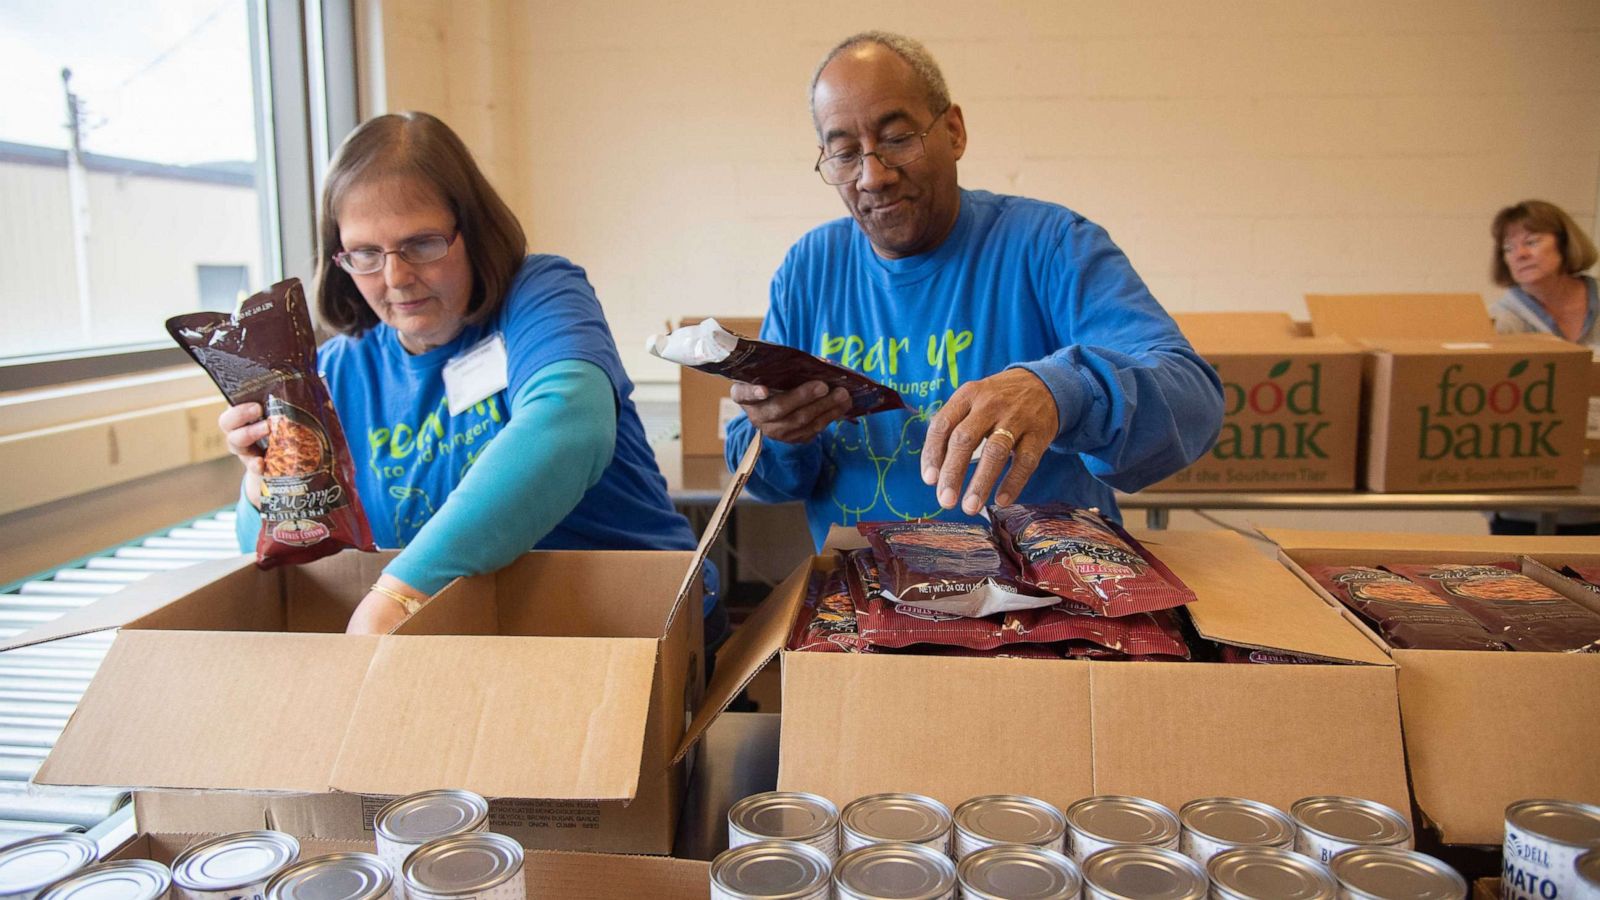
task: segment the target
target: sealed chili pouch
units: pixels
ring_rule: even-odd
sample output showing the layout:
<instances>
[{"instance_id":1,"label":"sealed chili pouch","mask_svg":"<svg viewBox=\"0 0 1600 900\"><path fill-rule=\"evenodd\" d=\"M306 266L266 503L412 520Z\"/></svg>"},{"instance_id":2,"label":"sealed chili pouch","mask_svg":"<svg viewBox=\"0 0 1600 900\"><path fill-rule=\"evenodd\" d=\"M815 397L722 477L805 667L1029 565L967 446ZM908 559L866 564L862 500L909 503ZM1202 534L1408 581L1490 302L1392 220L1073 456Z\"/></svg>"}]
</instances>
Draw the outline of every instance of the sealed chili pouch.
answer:
<instances>
[{"instance_id":1,"label":"sealed chili pouch","mask_svg":"<svg viewBox=\"0 0 1600 900\"><path fill-rule=\"evenodd\" d=\"M867 548L848 552L847 559L851 574L851 593L856 605L858 635L863 645L880 648L897 648L920 644L939 644L965 647L976 650L988 650L1004 644L1000 616L976 618L938 611L896 601L885 589L875 552Z\"/></svg>"},{"instance_id":2,"label":"sealed chili pouch","mask_svg":"<svg viewBox=\"0 0 1600 900\"><path fill-rule=\"evenodd\" d=\"M855 652L858 648L856 612L846 577L846 568L839 566L824 572L814 572L808 584L807 596L790 638L788 649L798 651L823 652Z\"/></svg>"},{"instance_id":3,"label":"sealed chili pouch","mask_svg":"<svg viewBox=\"0 0 1600 900\"><path fill-rule=\"evenodd\" d=\"M1025 642L1045 643L1086 642L1120 653L1135 656L1156 655L1189 659L1190 652L1174 613L1168 610L1112 617L1083 613L1063 606L1007 613L1003 631L1006 643Z\"/></svg>"},{"instance_id":4,"label":"sealed chili pouch","mask_svg":"<svg viewBox=\"0 0 1600 900\"><path fill-rule=\"evenodd\" d=\"M1507 650L1507 646L1473 617L1422 585L1392 572L1365 566L1311 565L1305 570L1336 599L1359 616L1392 647L1411 649L1457 650Z\"/></svg>"},{"instance_id":5,"label":"sealed chili pouch","mask_svg":"<svg viewBox=\"0 0 1600 900\"><path fill-rule=\"evenodd\" d=\"M1576 581L1581 586L1594 593L1600 594L1600 566L1586 567L1564 566L1561 573Z\"/></svg>"},{"instance_id":6,"label":"sealed chili pouch","mask_svg":"<svg viewBox=\"0 0 1600 900\"><path fill-rule=\"evenodd\" d=\"M961 522L913 521L860 523L857 528L869 541L882 571L883 588L898 602L937 612L974 617L1055 604L1059 599L1024 587L1011 560L1001 552L989 530L981 524Z\"/></svg>"},{"instance_id":7,"label":"sealed chili pouch","mask_svg":"<svg viewBox=\"0 0 1600 900\"><path fill-rule=\"evenodd\" d=\"M1320 665L1335 664L1330 660L1324 660L1275 650L1241 647L1230 645L1220 645L1218 656L1220 662L1234 664L1301 665Z\"/></svg>"},{"instance_id":8,"label":"sealed chili pouch","mask_svg":"<svg viewBox=\"0 0 1600 900\"><path fill-rule=\"evenodd\" d=\"M166 321L167 331L210 376L231 406L254 401L262 406L268 425L260 514L262 523L257 544L258 566L306 563L348 547L375 551L372 534L355 488L354 465L339 420L316 366L316 343L306 299L298 279L289 279L244 300L234 314L203 312L176 316Z\"/></svg>"},{"instance_id":9,"label":"sealed chili pouch","mask_svg":"<svg viewBox=\"0 0 1600 900\"><path fill-rule=\"evenodd\" d=\"M989 512L1000 544L1015 561L1026 584L1089 607L1107 617L1172 608L1194 601L1194 595L1170 570L1120 527L1093 511L1059 504L992 506Z\"/></svg>"},{"instance_id":10,"label":"sealed chili pouch","mask_svg":"<svg viewBox=\"0 0 1600 900\"><path fill-rule=\"evenodd\" d=\"M1477 620L1489 633L1519 651L1544 652L1600 652L1600 616L1518 571L1516 563L1506 562L1488 565L1395 565L1388 568L1425 586L1435 594Z\"/></svg>"}]
</instances>

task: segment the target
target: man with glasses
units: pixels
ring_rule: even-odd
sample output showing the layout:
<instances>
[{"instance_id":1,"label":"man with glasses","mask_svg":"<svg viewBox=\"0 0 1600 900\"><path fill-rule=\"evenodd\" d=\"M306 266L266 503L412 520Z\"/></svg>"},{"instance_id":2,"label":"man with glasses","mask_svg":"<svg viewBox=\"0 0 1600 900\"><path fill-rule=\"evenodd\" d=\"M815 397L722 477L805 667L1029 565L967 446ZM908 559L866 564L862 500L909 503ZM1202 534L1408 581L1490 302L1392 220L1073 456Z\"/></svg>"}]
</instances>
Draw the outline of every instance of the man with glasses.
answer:
<instances>
[{"instance_id":1,"label":"man with glasses","mask_svg":"<svg viewBox=\"0 0 1600 900\"><path fill-rule=\"evenodd\" d=\"M744 413L730 424L726 452L731 466L759 430L768 442L748 490L760 500L805 500L814 538L820 546L830 525L873 520L973 516L987 503L1063 501L1116 513L1112 487L1137 491L1191 463L1209 448L1221 426L1222 400L1218 377L1194 352L1104 230L1063 206L958 187L957 166L968 140L961 108L951 102L940 69L920 43L892 33L868 32L844 40L826 55L813 77L810 103L820 145L816 172L839 193L851 215L813 230L792 247L773 280L762 336L854 368L900 390L913 409L848 420L849 395L815 382L785 393L739 383L731 394Z\"/></svg>"}]
</instances>

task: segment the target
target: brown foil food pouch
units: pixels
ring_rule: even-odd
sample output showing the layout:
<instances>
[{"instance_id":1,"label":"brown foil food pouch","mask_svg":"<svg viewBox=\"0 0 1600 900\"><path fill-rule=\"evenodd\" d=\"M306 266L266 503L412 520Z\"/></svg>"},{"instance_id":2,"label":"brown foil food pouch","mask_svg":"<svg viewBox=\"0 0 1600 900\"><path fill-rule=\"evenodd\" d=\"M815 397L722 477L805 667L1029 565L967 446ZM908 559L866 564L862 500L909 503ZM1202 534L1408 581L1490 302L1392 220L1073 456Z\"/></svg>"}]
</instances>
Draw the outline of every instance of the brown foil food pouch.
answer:
<instances>
[{"instance_id":1,"label":"brown foil food pouch","mask_svg":"<svg viewBox=\"0 0 1600 900\"><path fill-rule=\"evenodd\" d=\"M1219 645L1218 657L1220 662L1234 664L1303 665L1319 665L1336 664L1334 661L1319 659L1292 654L1281 651L1241 647L1230 645Z\"/></svg>"},{"instance_id":2,"label":"brown foil food pouch","mask_svg":"<svg viewBox=\"0 0 1600 900\"><path fill-rule=\"evenodd\" d=\"M1387 568L1422 585L1477 620L1493 636L1505 641L1513 650L1537 652L1600 652L1600 616L1518 571L1516 563L1506 562L1487 565L1394 565Z\"/></svg>"},{"instance_id":3,"label":"brown foil food pouch","mask_svg":"<svg viewBox=\"0 0 1600 900\"><path fill-rule=\"evenodd\" d=\"M999 542L1018 563L1025 583L1089 607L1107 617L1172 608L1191 602L1196 598L1168 568L1147 551L1121 527L1090 510L1059 504L1016 505L989 508Z\"/></svg>"},{"instance_id":4,"label":"brown foil food pouch","mask_svg":"<svg viewBox=\"0 0 1600 900\"><path fill-rule=\"evenodd\" d=\"M1508 648L1475 619L1421 585L1391 572L1364 566L1314 566L1306 566L1306 571L1335 598L1358 615L1393 647L1412 649L1462 650L1504 650Z\"/></svg>"},{"instance_id":5,"label":"brown foil food pouch","mask_svg":"<svg viewBox=\"0 0 1600 900\"><path fill-rule=\"evenodd\" d=\"M839 566L824 572L814 572L808 584L807 597L791 634L788 649L798 651L821 652L855 652L859 646L856 611L847 580L845 567Z\"/></svg>"},{"instance_id":6,"label":"brown foil food pouch","mask_svg":"<svg viewBox=\"0 0 1600 900\"><path fill-rule=\"evenodd\" d=\"M1564 566L1561 572L1579 583L1579 585L1594 593L1600 594L1600 566L1587 567Z\"/></svg>"},{"instance_id":7,"label":"brown foil food pouch","mask_svg":"<svg viewBox=\"0 0 1600 900\"><path fill-rule=\"evenodd\" d=\"M254 401L262 406L269 426L260 512L262 524L256 547L259 567L305 563L349 547L371 552L376 548L356 490L353 461L334 407L316 367L316 342L301 282L291 278L243 301L235 315L207 312L178 315L166 321L167 331L212 378L231 406Z\"/></svg>"},{"instance_id":8,"label":"brown foil food pouch","mask_svg":"<svg viewBox=\"0 0 1600 900\"><path fill-rule=\"evenodd\" d=\"M976 650L989 650L1004 644L1001 616L974 618L922 608L913 604L897 602L885 591L878 562L872 549L861 549L848 552L847 557L851 572L851 593L856 605L858 634L862 643L873 647L894 648L926 643L961 646Z\"/></svg>"},{"instance_id":9,"label":"brown foil food pouch","mask_svg":"<svg viewBox=\"0 0 1600 900\"><path fill-rule=\"evenodd\" d=\"M1050 605L1058 599L1023 587L1014 564L1000 550L989 530L981 524L961 522L912 521L860 523L857 528L867 538L882 569L883 586L898 602L937 612L976 617L1014 610Z\"/></svg>"},{"instance_id":10,"label":"brown foil food pouch","mask_svg":"<svg viewBox=\"0 0 1600 900\"><path fill-rule=\"evenodd\" d=\"M1189 659L1189 650L1173 612L1165 610L1112 617L1089 614L1059 607L1020 611L1007 614L1004 630L1007 642L1022 641L1052 643L1066 641L1091 643L1130 656L1159 656Z\"/></svg>"}]
</instances>

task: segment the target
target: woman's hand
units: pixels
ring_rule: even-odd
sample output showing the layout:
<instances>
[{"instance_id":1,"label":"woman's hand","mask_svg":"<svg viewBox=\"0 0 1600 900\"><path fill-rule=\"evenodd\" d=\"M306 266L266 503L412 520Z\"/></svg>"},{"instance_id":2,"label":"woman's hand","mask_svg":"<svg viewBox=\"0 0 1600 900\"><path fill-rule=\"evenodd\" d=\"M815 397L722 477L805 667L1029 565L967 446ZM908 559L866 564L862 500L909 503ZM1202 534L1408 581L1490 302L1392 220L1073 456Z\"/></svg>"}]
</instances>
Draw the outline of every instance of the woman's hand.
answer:
<instances>
[{"instance_id":1,"label":"woman's hand","mask_svg":"<svg viewBox=\"0 0 1600 900\"><path fill-rule=\"evenodd\" d=\"M402 622L410 615L402 603L387 593L375 589L368 592L356 609L347 625L346 634L387 634ZM374 586L420 602L426 602L429 598L392 576L382 575Z\"/></svg>"},{"instance_id":2,"label":"woman's hand","mask_svg":"<svg viewBox=\"0 0 1600 900\"><path fill-rule=\"evenodd\" d=\"M240 460L246 471L245 494L253 506L260 507L262 476L264 472L264 453L259 442L267 437L269 429L260 403L246 403L229 407L219 415L218 426L223 433L228 450Z\"/></svg>"}]
</instances>

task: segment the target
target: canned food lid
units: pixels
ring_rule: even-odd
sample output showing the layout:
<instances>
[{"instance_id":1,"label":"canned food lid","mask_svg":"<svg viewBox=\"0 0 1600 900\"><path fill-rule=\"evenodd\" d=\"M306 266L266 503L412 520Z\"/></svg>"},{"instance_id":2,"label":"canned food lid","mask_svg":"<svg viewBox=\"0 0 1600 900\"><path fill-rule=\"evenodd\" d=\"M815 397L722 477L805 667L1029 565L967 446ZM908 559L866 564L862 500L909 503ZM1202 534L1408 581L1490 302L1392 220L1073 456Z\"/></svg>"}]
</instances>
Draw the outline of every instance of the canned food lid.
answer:
<instances>
[{"instance_id":1,"label":"canned food lid","mask_svg":"<svg viewBox=\"0 0 1600 900\"><path fill-rule=\"evenodd\" d=\"M846 830L866 838L889 842L922 843L940 838L948 833L951 821L949 810L939 801L921 795L901 793L886 793L862 797L846 806L841 816L841 822Z\"/></svg>"},{"instance_id":2,"label":"canned food lid","mask_svg":"<svg viewBox=\"0 0 1600 900\"><path fill-rule=\"evenodd\" d=\"M94 841L80 834L63 833L44 835L25 839L0 848L0 895L36 890L52 883L94 862L98 855L98 847Z\"/></svg>"},{"instance_id":3,"label":"canned food lid","mask_svg":"<svg viewBox=\"0 0 1600 900\"><path fill-rule=\"evenodd\" d=\"M1333 878L1321 864L1303 855L1276 847L1249 847L1221 852L1207 863L1207 871L1214 888L1229 896L1249 900L1330 900L1337 896L1338 888Z\"/></svg>"},{"instance_id":4,"label":"canned food lid","mask_svg":"<svg viewBox=\"0 0 1600 900\"><path fill-rule=\"evenodd\" d=\"M390 891L392 876L388 867L379 857L369 853L349 852L320 856L293 864L272 878L267 885L265 894L268 900L376 900Z\"/></svg>"},{"instance_id":5,"label":"canned food lid","mask_svg":"<svg viewBox=\"0 0 1600 900\"><path fill-rule=\"evenodd\" d=\"M1600 807L1575 802L1552 800L1525 800L1514 803L1507 809L1506 818L1508 823L1538 836L1564 844L1579 847L1600 846Z\"/></svg>"},{"instance_id":6,"label":"canned food lid","mask_svg":"<svg viewBox=\"0 0 1600 900\"><path fill-rule=\"evenodd\" d=\"M1335 855L1329 865L1332 872L1342 886L1357 896L1375 898L1403 898L1407 900L1462 900L1467 896L1468 886L1463 877L1452 868L1437 859L1411 850L1383 847L1368 847L1349 850Z\"/></svg>"},{"instance_id":7,"label":"canned food lid","mask_svg":"<svg viewBox=\"0 0 1600 900\"><path fill-rule=\"evenodd\" d=\"M521 845L507 836L491 833L468 833L445 838L427 844L410 854L402 865L405 885L415 885L428 893L448 896L472 894L497 886L518 875L522 868L524 854Z\"/></svg>"},{"instance_id":8,"label":"canned food lid","mask_svg":"<svg viewBox=\"0 0 1600 900\"><path fill-rule=\"evenodd\" d=\"M1179 824L1175 815L1163 805L1141 798L1118 796L1100 796L1079 800L1068 809L1066 816L1073 828L1106 843L1164 845L1176 839L1179 834Z\"/></svg>"},{"instance_id":9,"label":"canned food lid","mask_svg":"<svg viewBox=\"0 0 1600 900\"><path fill-rule=\"evenodd\" d=\"M974 836L1000 843L1023 844L1044 844L1062 837L1065 830L1065 818L1054 806L1033 798L1011 795L996 795L973 798L958 806L953 814L956 827Z\"/></svg>"},{"instance_id":10,"label":"canned food lid","mask_svg":"<svg viewBox=\"0 0 1600 900\"><path fill-rule=\"evenodd\" d=\"M1281 811L1264 803L1236 798L1209 798L1192 801L1184 805L1180 811L1182 826L1193 832L1217 842L1236 846L1284 846L1293 840L1295 830L1293 822Z\"/></svg>"},{"instance_id":11,"label":"canned food lid","mask_svg":"<svg viewBox=\"0 0 1600 900\"><path fill-rule=\"evenodd\" d=\"M154 900L165 895L171 887L171 874L164 864L148 860L125 860L94 865L58 882L39 895L39 900Z\"/></svg>"},{"instance_id":12,"label":"canned food lid","mask_svg":"<svg viewBox=\"0 0 1600 900\"><path fill-rule=\"evenodd\" d=\"M781 840L805 840L823 834L836 827L838 814L835 806L825 798L813 794L798 792L767 792L746 797L735 804L729 811L729 823L747 834Z\"/></svg>"},{"instance_id":13,"label":"canned food lid","mask_svg":"<svg viewBox=\"0 0 1600 900\"><path fill-rule=\"evenodd\" d=\"M1206 874L1195 861L1175 851L1150 846L1117 846L1096 853L1085 860L1082 869L1084 882L1102 895L1120 900L1198 900L1207 896L1208 882Z\"/></svg>"},{"instance_id":14,"label":"canned food lid","mask_svg":"<svg viewBox=\"0 0 1600 900\"><path fill-rule=\"evenodd\" d=\"M1403 843L1411 839L1410 823L1389 807L1374 802L1356 798L1332 796L1304 798L1292 806L1293 817L1303 827L1319 835L1351 843L1385 845Z\"/></svg>"},{"instance_id":15,"label":"canned food lid","mask_svg":"<svg viewBox=\"0 0 1600 900\"><path fill-rule=\"evenodd\" d=\"M172 867L173 880L181 889L215 891L229 890L264 881L298 858L300 847L298 841L290 835L274 831L252 831L216 837L191 847L178 856Z\"/></svg>"},{"instance_id":16,"label":"canned food lid","mask_svg":"<svg viewBox=\"0 0 1600 900\"><path fill-rule=\"evenodd\" d=\"M944 854L922 845L902 842L889 842L860 848L840 858L835 865L833 880L839 896L848 900L855 898L871 898L875 900L938 900L954 892L957 875L953 862Z\"/></svg>"},{"instance_id":17,"label":"canned food lid","mask_svg":"<svg viewBox=\"0 0 1600 900\"><path fill-rule=\"evenodd\" d=\"M793 841L759 841L725 851L712 862L711 881L724 893L739 897L758 897L767 900L784 900L788 898L809 898L826 889L830 879L831 860L816 848Z\"/></svg>"},{"instance_id":18,"label":"canned food lid","mask_svg":"<svg viewBox=\"0 0 1600 900\"><path fill-rule=\"evenodd\" d=\"M959 864L958 872L962 896L976 900L1066 900L1080 896L1081 877L1075 864L1063 854L1041 847L997 845L972 853Z\"/></svg>"},{"instance_id":19,"label":"canned food lid","mask_svg":"<svg viewBox=\"0 0 1600 900\"><path fill-rule=\"evenodd\" d=\"M477 830L487 819L488 804L484 797L469 791L449 789L422 792L395 800L380 810L375 821L375 830L385 838L404 844L423 844L435 839Z\"/></svg>"},{"instance_id":20,"label":"canned food lid","mask_svg":"<svg viewBox=\"0 0 1600 900\"><path fill-rule=\"evenodd\" d=\"M1595 849L1581 855L1576 862L1575 867L1580 879L1597 889L1600 889L1600 849Z\"/></svg>"}]
</instances>

